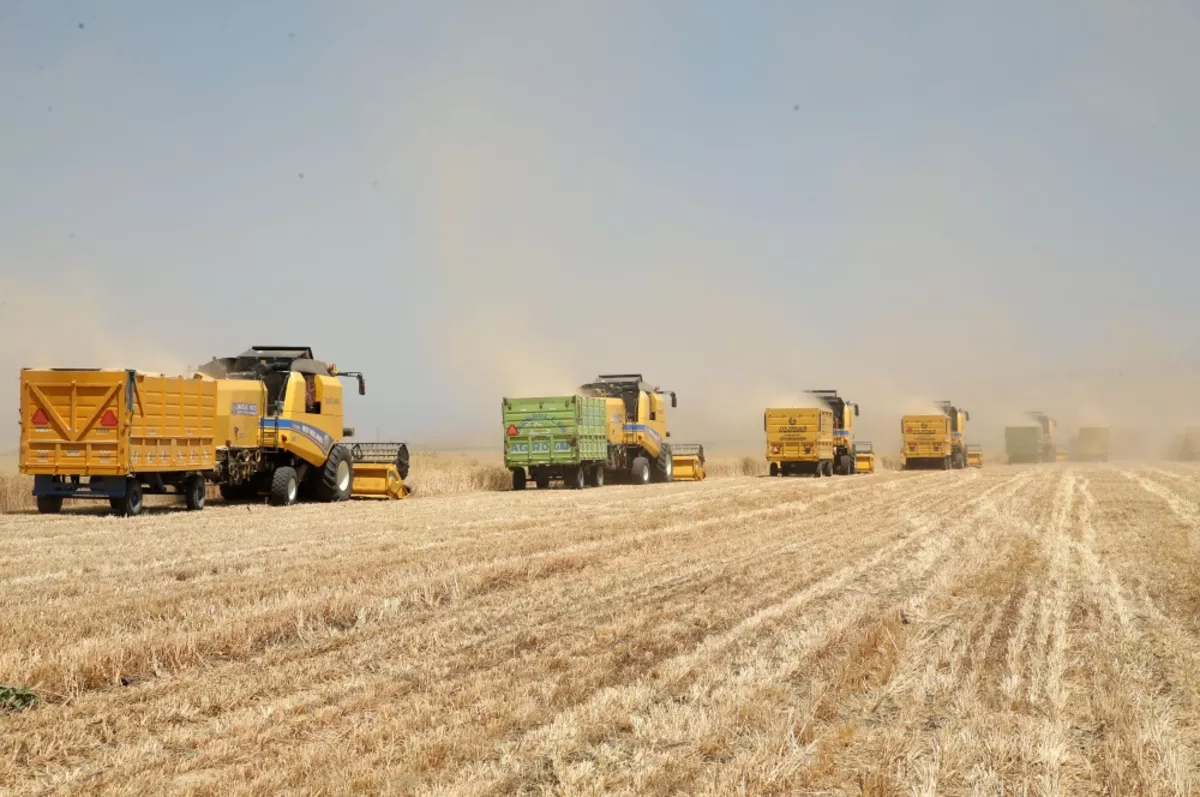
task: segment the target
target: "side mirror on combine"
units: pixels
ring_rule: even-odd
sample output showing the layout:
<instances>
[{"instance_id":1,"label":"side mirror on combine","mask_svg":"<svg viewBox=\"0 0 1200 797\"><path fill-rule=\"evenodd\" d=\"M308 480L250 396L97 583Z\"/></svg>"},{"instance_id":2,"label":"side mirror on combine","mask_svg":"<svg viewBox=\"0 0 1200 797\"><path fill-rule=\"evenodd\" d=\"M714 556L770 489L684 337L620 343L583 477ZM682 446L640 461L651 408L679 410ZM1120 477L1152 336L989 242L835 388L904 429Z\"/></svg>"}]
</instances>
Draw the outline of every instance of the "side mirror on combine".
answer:
<instances>
[{"instance_id":1,"label":"side mirror on combine","mask_svg":"<svg viewBox=\"0 0 1200 797\"><path fill-rule=\"evenodd\" d=\"M356 429L353 427L343 427L342 434L343 438L351 438L355 436Z\"/></svg>"},{"instance_id":2,"label":"side mirror on combine","mask_svg":"<svg viewBox=\"0 0 1200 797\"><path fill-rule=\"evenodd\" d=\"M965 420L970 421L970 416L969 411L964 410L964 416Z\"/></svg>"},{"instance_id":3,"label":"side mirror on combine","mask_svg":"<svg viewBox=\"0 0 1200 797\"><path fill-rule=\"evenodd\" d=\"M860 405L854 404L854 414L857 418L860 414L860 411L859 406Z\"/></svg>"},{"instance_id":4,"label":"side mirror on combine","mask_svg":"<svg viewBox=\"0 0 1200 797\"><path fill-rule=\"evenodd\" d=\"M676 409L677 405L677 395L673 390L670 394L671 398L671 407Z\"/></svg>"}]
</instances>

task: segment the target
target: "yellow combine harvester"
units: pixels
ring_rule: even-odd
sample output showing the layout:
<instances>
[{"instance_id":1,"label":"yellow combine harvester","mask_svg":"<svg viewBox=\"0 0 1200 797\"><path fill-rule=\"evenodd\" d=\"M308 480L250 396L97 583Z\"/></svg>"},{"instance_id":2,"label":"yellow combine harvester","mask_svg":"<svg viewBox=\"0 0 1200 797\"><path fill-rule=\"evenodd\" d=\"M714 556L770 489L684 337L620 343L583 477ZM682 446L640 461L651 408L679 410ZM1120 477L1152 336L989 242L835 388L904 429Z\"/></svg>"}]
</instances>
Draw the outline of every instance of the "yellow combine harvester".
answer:
<instances>
[{"instance_id":1,"label":"yellow combine harvester","mask_svg":"<svg viewBox=\"0 0 1200 797\"><path fill-rule=\"evenodd\" d=\"M333 503L355 497L405 497L409 491L402 486L408 470L407 445L357 443L358 456L344 438L354 437L354 430L344 426L342 377L357 379L359 395L365 395L365 381L361 372L344 372L313 358L312 348L300 346L255 346L236 357L216 358L198 370L198 377L214 380L217 388L217 463L210 480L220 485L221 495L228 500L250 499L265 493L272 504L286 506L304 498Z\"/></svg>"}]
</instances>

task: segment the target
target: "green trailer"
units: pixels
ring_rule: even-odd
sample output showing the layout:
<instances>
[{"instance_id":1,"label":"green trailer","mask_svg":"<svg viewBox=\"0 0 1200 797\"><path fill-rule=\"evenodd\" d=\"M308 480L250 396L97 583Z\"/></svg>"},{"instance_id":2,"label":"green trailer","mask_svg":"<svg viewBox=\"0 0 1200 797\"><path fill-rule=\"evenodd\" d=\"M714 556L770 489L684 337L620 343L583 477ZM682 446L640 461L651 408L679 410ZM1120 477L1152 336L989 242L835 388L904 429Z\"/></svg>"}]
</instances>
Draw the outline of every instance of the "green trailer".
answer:
<instances>
[{"instance_id":1,"label":"green trailer","mask_svg":"<svg viewBox=\"0 0 1200 797\"><path fill-rule=\"evenodd\" d=\"M1036 463L1046 461L1054 461L1053 444L1049 440L1041 426L1005 427L1005 449L1009 464L1024 463ZM1047 451L1050 452L1047 460Z\"/></svg>"},{"instance_id":2,"label":"green trailer","mask_svg":"<svg viewBox=\"0 0 1200 797\"><path fill-rule=\"evenodd\" d=\"M529 479L540 489L548 488L552 480L562 480L567 487L580 489L588 485L601 486L604 480L604 466L608 458L608 433L605 399L573 395L567 396L520 398L504 398L502 404L504 436L505 465L512 474L514 490L524 490Z\"/></svg>"}]
</instances>

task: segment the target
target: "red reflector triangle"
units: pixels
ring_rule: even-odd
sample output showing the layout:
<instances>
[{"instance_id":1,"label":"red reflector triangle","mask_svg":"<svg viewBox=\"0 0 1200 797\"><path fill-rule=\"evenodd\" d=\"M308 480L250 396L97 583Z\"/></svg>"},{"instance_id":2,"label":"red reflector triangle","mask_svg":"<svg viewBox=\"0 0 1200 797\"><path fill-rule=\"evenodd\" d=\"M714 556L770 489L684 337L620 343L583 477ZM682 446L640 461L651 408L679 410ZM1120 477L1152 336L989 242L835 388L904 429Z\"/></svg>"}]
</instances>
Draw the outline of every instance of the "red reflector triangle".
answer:
<instances>
[{"instance_id":1,"label":"red reflector triangle","mask_svg":"<svg viewBox=\"0 0 1200 797\"><path fill-rule=\"evenodd\" d=\"M101 419L101 426L110 428L117 426L117 415L111 410L106 410Z\"/></svg>"},{"instance_id":2,"label":"red reflector triangle","mask_svg":"<svg viewBox=\"0 0 1200 797\"><path fill-rule=\"evenodd\" d=\"M518 428L514 425L509 425L506 433L510 436L516 436L518 433Z\"/></svg>"},{"instance_id":3,"label":"red reflector triangle","mask_svg":"<svg viewBox=\"0 0 1200 797\"><path fill-rule=\"evenodd\" d=\"M32 417L32 423L36 425L46 425L49 423L48 416L42 408L38 408Z\"/></svg>"}]
</instances>

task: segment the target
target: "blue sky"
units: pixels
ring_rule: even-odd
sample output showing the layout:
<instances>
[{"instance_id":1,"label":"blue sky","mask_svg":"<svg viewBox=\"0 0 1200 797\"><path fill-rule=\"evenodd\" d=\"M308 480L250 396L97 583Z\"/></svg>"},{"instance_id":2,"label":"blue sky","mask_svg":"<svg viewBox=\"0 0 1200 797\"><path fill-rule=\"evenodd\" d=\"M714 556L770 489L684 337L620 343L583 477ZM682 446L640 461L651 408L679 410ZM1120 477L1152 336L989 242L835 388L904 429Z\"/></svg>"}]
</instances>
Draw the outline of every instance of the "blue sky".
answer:
<instances>
[{"instance_id":1,"label":"blue sky","mask_svg":"<svg viewBox=\"0 0 1200 797\"><path fill-rule=\"evenodd\" d=\"M1185 364L1200 338L1195 320L1200 166L1193 147L1200 116L1200 17L1188 3L1101 3L438 3L5 3L0 9L0 137L0 318L6 338L0 366L14 377L0 411L14 418L16 368L44 363L179 368L259 342L309 343L324 359L368 371L370 394L351 406L360 427L413 440L486 439L503 393L561 391L605 369L636 370L681 391L680 428L696 439L754 439L763 402L806 387L842 387L887 431L900 405L926 398L980 405L993 421L1026 405L1056 408L1061 417L1114 413L1136 401L1125 371L1182 397L1194 382Z\"/></svg>"}]
</instances>

